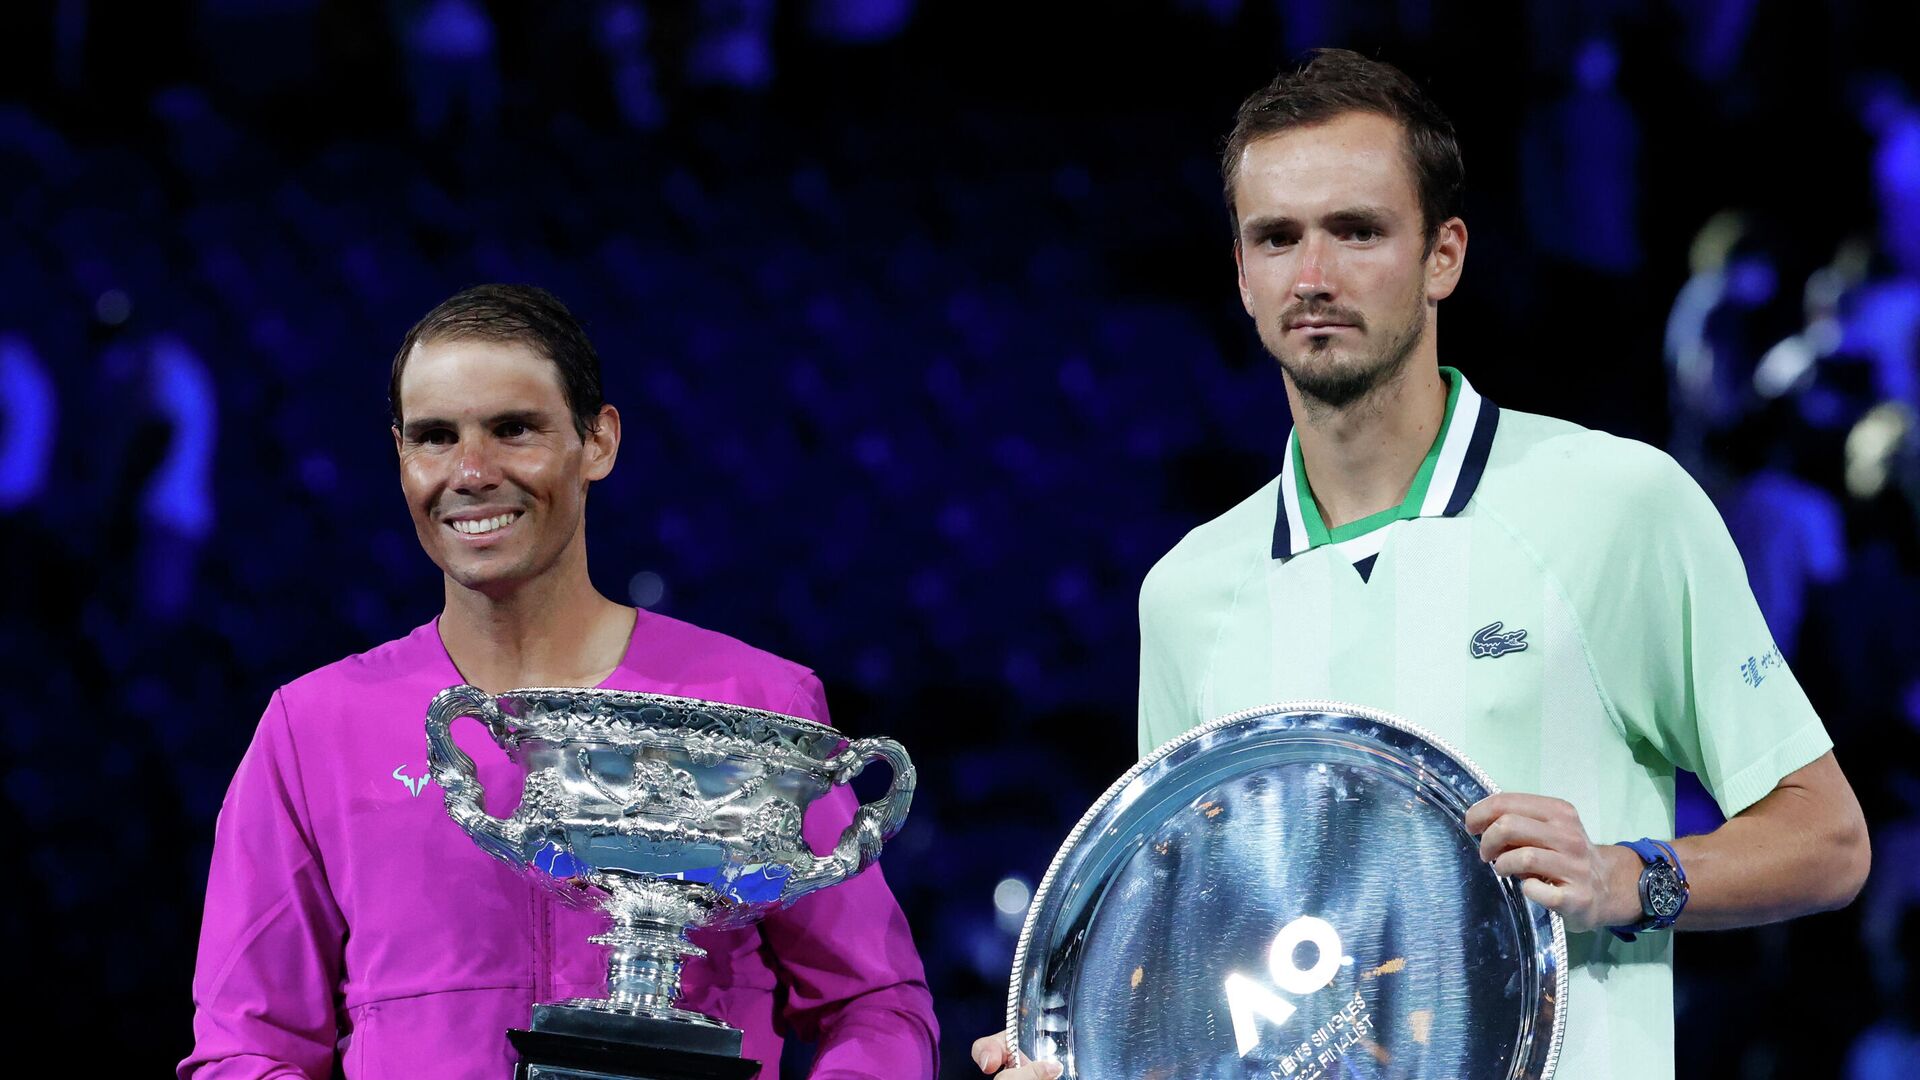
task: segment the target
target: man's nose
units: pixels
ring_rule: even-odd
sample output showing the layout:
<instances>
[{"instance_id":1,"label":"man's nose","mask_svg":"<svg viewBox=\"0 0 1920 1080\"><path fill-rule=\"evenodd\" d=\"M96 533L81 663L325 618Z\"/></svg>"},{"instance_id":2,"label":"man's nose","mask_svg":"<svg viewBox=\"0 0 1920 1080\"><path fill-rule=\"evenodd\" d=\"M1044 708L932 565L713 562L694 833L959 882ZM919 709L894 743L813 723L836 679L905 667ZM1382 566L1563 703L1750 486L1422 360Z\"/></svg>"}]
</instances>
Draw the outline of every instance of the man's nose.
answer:
<instances>
[{"instance_id":1,"label":"man's nose","mask_svg":"<svg viewBox=\"0 0 1920 1080\"><path fill-rule=\"evenodd\" d=\"M1296 298L1303 301L1314 299L1332 299L1333 289L1327 269L1328 253L1325 238L1310 236L1301 241L1301 260L1292 291Z\"/></svg>"},{"instance_id":2,"label":"man's nose","mask_svg":"<svg viewBox=\"0 0 1920 1080\"><path fill-rule=\"evenodd\" d=\"M498 465L485 440L464 447L457 460L453 487L463 493L476 493L490 490L500 483L500 475Z\"/></svg>"}]
</instances>

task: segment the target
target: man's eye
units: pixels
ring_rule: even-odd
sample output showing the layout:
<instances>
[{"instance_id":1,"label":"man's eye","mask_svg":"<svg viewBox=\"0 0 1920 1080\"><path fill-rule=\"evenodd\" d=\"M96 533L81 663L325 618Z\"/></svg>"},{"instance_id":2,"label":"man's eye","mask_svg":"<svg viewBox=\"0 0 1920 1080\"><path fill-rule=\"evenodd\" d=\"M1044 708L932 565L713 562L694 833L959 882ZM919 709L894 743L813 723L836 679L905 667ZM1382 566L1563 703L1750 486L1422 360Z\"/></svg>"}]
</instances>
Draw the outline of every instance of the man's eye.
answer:
<instances>
[{"instance_id":1,"label":"man's eye","mask_svg":"<svg viewBox=\"0 0 1920 1080\"><path fill-rule=\"evenodd\" d=\"M1366 227L1360 227L1350 231L1349 238L1357 242L1370 242L1379 238L1381 234L1377 229Z\"/></svg>"},{"instance_id":2,"label":"man's eye","mask_svg":"<svg viewBox=\"0 0 1920 1080\"><path fill-rule=\"evenodd\" d=\"M446 445L454 442L454 434L446 429L433 429L424 433L419 437L419 441L424 444L435 445Z\"/></svg>"},{"instance_id":3,"label":"man's eye","mask_svg":"<svg viewBox=\"0 0 1920 1080\"><path fill-rule=\"evenodd\" d=\"M530 430L527 425L519 422L510 422L499 425L495 433L504 438L511 438L526 434Z\"/></svg>"}]
</instances>

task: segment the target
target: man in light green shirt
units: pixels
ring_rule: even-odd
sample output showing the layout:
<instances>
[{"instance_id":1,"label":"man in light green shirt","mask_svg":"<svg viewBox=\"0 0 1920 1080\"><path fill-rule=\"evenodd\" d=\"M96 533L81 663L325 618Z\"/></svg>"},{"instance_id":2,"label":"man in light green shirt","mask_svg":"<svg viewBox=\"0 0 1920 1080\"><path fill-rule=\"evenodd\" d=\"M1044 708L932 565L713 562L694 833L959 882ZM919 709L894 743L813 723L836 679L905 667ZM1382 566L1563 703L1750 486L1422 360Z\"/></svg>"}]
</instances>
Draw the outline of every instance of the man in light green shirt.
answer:
<instances>
[{"instance_id":1,"label":"man in light green shirt","mask_svg":"<svg viewBox=\"0 0 1920 1080\"><path fill-rule=\"evenodd\" d=\"M1462 276L1468 233L1458 213L1462 168L1451 125L1402 72L1356 54L1327 50L1243 103L1223 162L1241 299L1282 371L1294 423L1281 476L1222 516L1195 529L1151 570L1141 592L1140 740L1143 753L1217 716L1286 700L1336 699L1393 712L1427 729L1477 762L1503 791L1468 812L1484 858L1567 922L1571 978L1558 1076L1641 1080L1673 1075L1672 937L1658 887L1686 879L1680 929L1747 926L1845 905L1861 888L1869 861L1865 824L1820 721L1771 640L1725 527L1700 488L1662 451L1561 421L1497 408L1437 357L1437 309ZM1673 836L1675 769L1697 772L1730 820L1712 833L1633 850L1615 843ZM1003 1044L980 1041L974 1057L987 1072L1006 1064ZM1049 1062L1001 1073L1010 1080L1057 1076ZM1607 929L1640 930L1630 943ZM1643 906L1643 877L1657 896Z\"/></svg>"}]
</instances>

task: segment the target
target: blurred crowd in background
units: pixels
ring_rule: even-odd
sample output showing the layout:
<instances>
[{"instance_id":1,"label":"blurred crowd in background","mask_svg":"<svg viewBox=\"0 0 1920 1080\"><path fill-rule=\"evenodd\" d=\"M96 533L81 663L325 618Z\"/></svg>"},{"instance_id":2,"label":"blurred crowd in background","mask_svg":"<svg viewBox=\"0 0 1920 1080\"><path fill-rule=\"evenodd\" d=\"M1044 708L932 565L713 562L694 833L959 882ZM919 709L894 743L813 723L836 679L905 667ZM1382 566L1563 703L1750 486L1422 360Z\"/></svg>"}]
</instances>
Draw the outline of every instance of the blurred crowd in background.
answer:
<instances>
[{"instance_id":1,"label":"blurred crowd in background","mask_svg":"<svg viewBox=\"0 0 1920 1080\"><path fill-rule=\"evenodd\" d=\"M1683 937L1677 979L1683 1076L1920 1076L1920 270L1920 10L1910 5L1736 1L1211 0L1094 6L857 0L592 0L560 5L464 0L177 0L127 5L57 0L0 12L0 541L12 568L0 636L12 688L0 800L20 863L0 923L39 1029L101 1072L166 1068L190 1045L188 987L215 811L273 686L430 619L442 589L398 498L385 398L388 362L407 326L455 289L483 281L535 282L560 295L587 324L626 424L620 467L591 495L589 552L603 592L737 636L818 669L843 729L900 738L923 773L911 821L884 858L930 969L950 1076L968 1076L967 1043L1001 1026L1012 948L1035 882L1076 818L1135 757L1136 587L1154 558L1277 472L1288 423L1280 378L1239 311L1215 157L1238 100L1312 45L1347 45L1399 63L1424 83L1459 125L1468 168L1469 272L1444 311L1441 354L1495 401L1662 443L1694 473L1726 515L1774 633L1826 720L1875 832L1874 878L1851 910L1757 931ZM1682 832L1712 828L1714 804L1694 785L1681 792Z\"/></svg>"}]
</instances>

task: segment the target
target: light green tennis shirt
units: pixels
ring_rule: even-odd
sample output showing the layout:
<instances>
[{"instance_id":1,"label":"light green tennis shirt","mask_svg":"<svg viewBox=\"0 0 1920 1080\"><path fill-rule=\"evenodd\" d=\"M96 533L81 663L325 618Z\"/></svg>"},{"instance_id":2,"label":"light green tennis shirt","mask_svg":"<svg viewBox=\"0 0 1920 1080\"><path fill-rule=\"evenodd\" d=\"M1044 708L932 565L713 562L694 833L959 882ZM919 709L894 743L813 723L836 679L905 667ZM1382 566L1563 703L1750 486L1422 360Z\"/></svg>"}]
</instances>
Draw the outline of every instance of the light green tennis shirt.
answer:
<instances>
[{"instance_id":1,"label":"light green tennis shirt","mask_svg":"<svg viewBox=\"0 0 1920 1080\"><path fill-rule=\"evenodd\" d=\"M1445 420L1402 505L1331 531L1320 520L1294 436L1280 476L1225 514L1193 530L1148 573L1141 594L1140 742L1143 753L1214 717L1287 700L1335 699L1392 712L1431 731L1477 763L1502 790L1554 796L1572 802L1596 843L1674 835L1675 768L1696 772L1729 817L1832 748L1827 733L1770 637L1726 528L1704 493L1669 456L1644 444L1492 405L1454 369L1441 368L1450 388ZM1673 1076L1672 934L1646 934L1630 945L1602 932L1569 935L1570 985L1560 1076L1636 1080Z\"/></svg>"}]
</instances>

